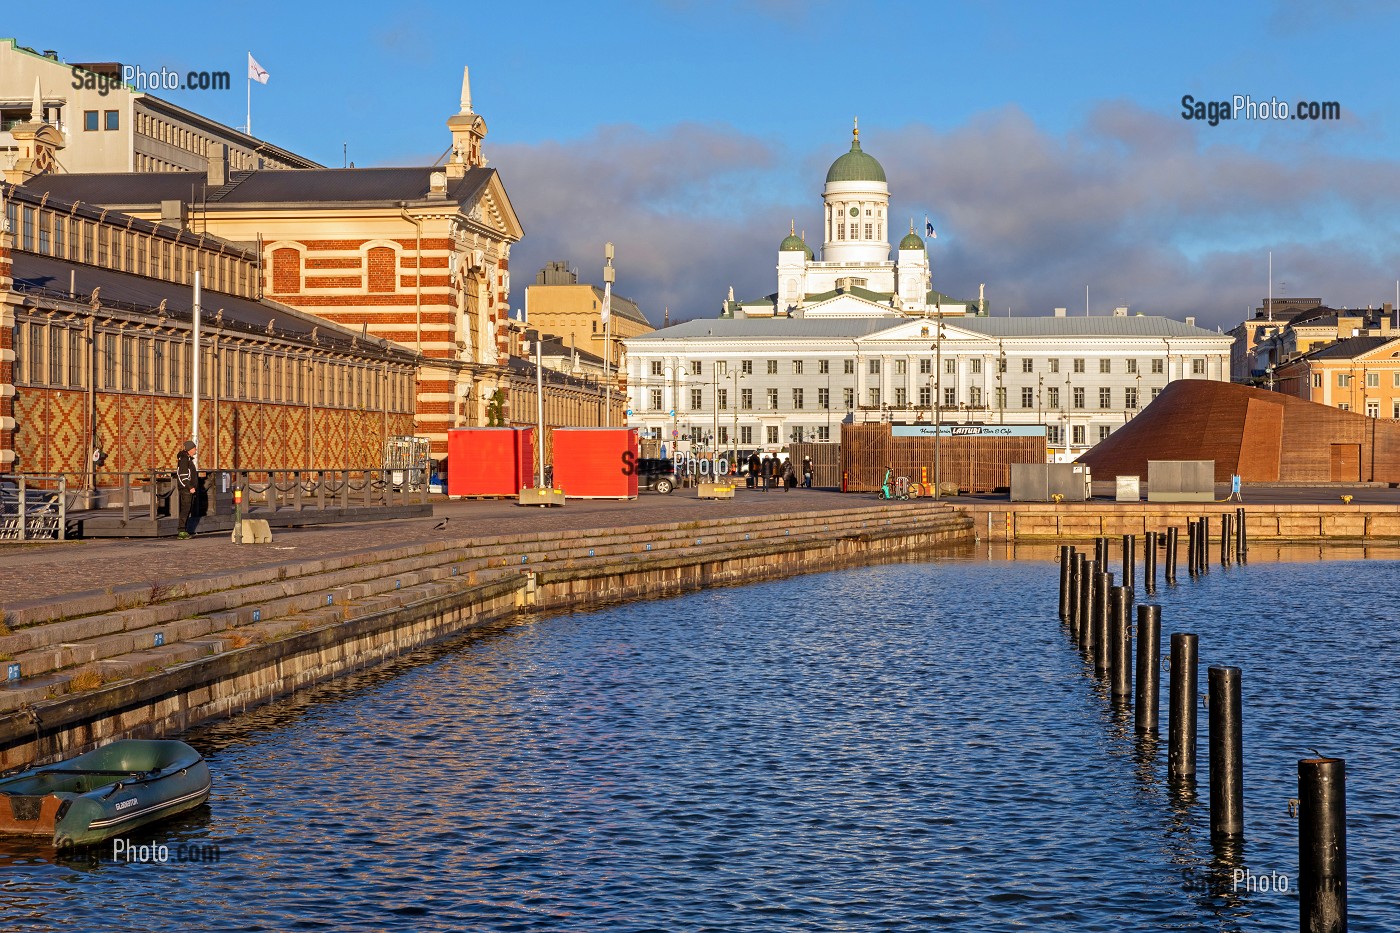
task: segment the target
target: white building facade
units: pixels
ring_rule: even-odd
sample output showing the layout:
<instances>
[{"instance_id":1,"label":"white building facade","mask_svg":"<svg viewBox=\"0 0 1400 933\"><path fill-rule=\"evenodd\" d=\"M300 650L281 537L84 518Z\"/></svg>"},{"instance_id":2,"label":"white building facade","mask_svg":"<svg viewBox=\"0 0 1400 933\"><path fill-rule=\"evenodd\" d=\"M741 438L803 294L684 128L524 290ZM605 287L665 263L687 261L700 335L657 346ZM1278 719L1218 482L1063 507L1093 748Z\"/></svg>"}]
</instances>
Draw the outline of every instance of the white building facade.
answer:
<instances>
[{"instance_id":1,"label":"white building facade","mask_svg":"<svg viewBox=\"0 0 1400 933\"><path fill-rule=\"evenodd\" d=\"M897 263L888 261L888 187L878 162L861 151L857 133L850 150L832 165L823 193L823 253L820 261L794 232L780 245L777 293L755 301L726 300L718 319L697 319L626 340L629 422L647 435L688 442L703 450L779 449L795 441L838 441L841 422L1045 424L1049 460L1073 460L1133 417L1173 379L1192 378L1229 381L1231 337L1184 322L1117 309L1110 315L1019 317L993 318L980 313L985 301L955 301L930 288L930 266L924 241L912 231L901 240Z\"/></svg>"}]
</instances>

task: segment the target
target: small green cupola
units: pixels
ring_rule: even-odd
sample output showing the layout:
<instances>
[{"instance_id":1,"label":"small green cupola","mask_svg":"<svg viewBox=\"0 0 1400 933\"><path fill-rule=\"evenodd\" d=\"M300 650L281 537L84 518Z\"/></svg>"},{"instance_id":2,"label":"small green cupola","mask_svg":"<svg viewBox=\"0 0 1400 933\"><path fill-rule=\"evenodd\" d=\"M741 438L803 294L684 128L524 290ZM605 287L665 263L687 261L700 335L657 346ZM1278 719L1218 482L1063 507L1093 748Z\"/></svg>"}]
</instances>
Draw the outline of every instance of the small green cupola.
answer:
<instances>
[{"instance_id":1,"label":"small green cupola","mask_svg":"<svg viewBox=\"0 0 1400 933\"><path fill-rule=\"evenodd\" d=\"M780 252L787 251L810 252L802 237L798 236L795 231L795 221L790 222L790 234L784 238L780 246Z\"/></svg>"},{"instance_id":2,"label":"small green cupola","mask_svg":"<svg viewBox=\"0 0 1400 933\"><path fill-rule=\"evenodd\" d=\"M909 233L902 238L899 244L899 250L926 250L926 245L924 241L914 230L913 220L911 219Z\"/></svg>"}]
</instances>

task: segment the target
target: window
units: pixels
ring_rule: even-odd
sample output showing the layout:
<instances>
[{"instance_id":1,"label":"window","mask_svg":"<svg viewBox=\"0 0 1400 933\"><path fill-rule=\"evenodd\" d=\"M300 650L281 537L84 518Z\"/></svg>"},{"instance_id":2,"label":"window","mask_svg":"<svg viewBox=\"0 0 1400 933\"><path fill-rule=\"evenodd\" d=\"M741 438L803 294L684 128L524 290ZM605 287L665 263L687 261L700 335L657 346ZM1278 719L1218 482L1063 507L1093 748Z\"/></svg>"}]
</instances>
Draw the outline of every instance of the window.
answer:
<instances>
[{"instance_id":1,"label":"window","mask_svg":"<svg viewBox=\"0 0 1400 933\"><path fill-rule=\"evenodd\" d=\"M1031 408L1035 406L1035 390L1031 387L1023 387L1021 390L1021 408Z\"/></svg>"},{"instance_id":2,"label":"window","mask_svg":"<svg viewBox=\"0 0 1400 933\"><path fill-rule=\"evenodd\" d=\"M1060 404L1060 391L1058 387L1051 387L1046 389L1046 403L1049 408L1058 408Z\"/></svg>"},{"instance_id":3,"label":"window","mask_svg":"<svg viewBox=\"0 0 1400 933\"><path fill-rule=\"evenodd\" d=\"M729 389L719 389L717 392L717 406L719 410L728 410L729 406Z\"/></svg>"},{"instance_id":4,"label":"window","mask_svg":"<svg viewBox=\"0 0 1400 933\"><path fill-rule=\"evenodd\" d=\"M1048 359L1048 371L1051 373L1059 373L1060 369L1060 361L1056 358Z\"/></svg>"},{"instance_id":5,"label":"window","mask_svg":"<svg viewBox=\"0 0 1400 933\"><path fill-rule=\"evenodd\" d=\"M803 374L803 360L794 360L792 364L792 374L799 375Z\"/></svg>"},{"instance_id":6,"label":"window","mask_svg":"<svg viewBox=\"0 0 1400 933\"><path fill-rule=\"evenodd\" d=\"M933 360L929 359L922 359L919 361L920 367L918 372L922 375L932 374Z\"/></svg>"},{"instance_id":7,"label":"window","mask_svg":"<svg viewBox=\"0 0 1400 933\"><path fill-rule=\"evenodd\" d=\"M39 212L37 219L38 221L38 252L45 255L51 255L50 232L50 215L46 212ZM61 227L61 219L59 222Z\"/></svg>"},{"instance_id":8,"label":"window","mask_svg":"<svg viewBox=\"0 0 1400 933\"><path fill-rule=\"evenodd\" d=\"M1006 407L1007 397L1007 389L1004 387L998 386L995 391L996 408L1003 409Z\"/></svg>"},{"instance_id":9,"label":"window","mask_svg":"<svg viewBox=\"0 0 1400 933\"><path fill-rule=\"evenodd\" d=\"M869 407L873 408L877 408L881 405L880 398L880 392L879 388L870 388L868 391Z\"/></svg>"},{"instance_id":10,"label":"window","mask_svg":"<svg viewBox=\"0 0 1400 933\"><path fill-rule=\"evenodd\" d=\"M23 222L20 249L33 252L34 248L35 228L35 208L25 207L22 212Z\"/></svg>"},{"instance_id":11,"label":"window","mask_svg":"<svg viewBox=\"0 0 1400 933\"><path fill-rule=\"evenodd\" d=\"M769 425L766 430L767 444L777 444L779 441L779 428L775 425Z\"/></svg>"},{"instance_id":12,"label":"window","mask_svg":"<svg viewBox=\"0 0 1400 933\"><path fill-rule=\"evenodd\" d=\"M982 360L979 358L973 358L970 362L970 373L973 375L980 375L982 371Z\"/></svg>"},{"instance_id":13,"label":"window","mask_svg":"<svg viewBox=\"0 0 1400 933\"><path fill-rule=\"evenodd\" d=\"M1152 374L1160 375L1164 373L1164 360L1160 359L1153 359L1151 362L1151 370Z\"/></svg>"},{"instance_id":14,"label":"window","mask_svg":"<svg viewBox=\"0 0 1400 933\"><path fill-rule=\"evenodd\" d=\"M1007 367L1007 358L1003 355L997 359L997 373L1005 374L1008 370Z\"/></svg>"},{"instance_id":15,"label":"window","mask_svg":"<svg viewBox=\"0 0 1400 933\"><path fill-rule=\"evenodd\" d=\"M1393 387L1400 388L1400 371L1393 372Z\"/></svg>"},{"instance_id":16,"label":"window","mask_svg":"<svg viewBox=\"0 0 1400 933\"><path fill-rule=\"evenodd\" d=\"M843 222L837 224L837 235L836 239L840 241L845 239L845 223Z\"/></svg>"},{"instance_id":17,"label":"window","mask_svg":"<svg viewBox=\"0 0 1400 933\"><path fill-rule=\"evenodd\" d=\"M1098 407L1101 409L1107 409L1112 407L1111 399L1112 391L1110 387L1100 387L1098 391Z\"/></svg>"},{"instance_id":18,"label":"window","mask_svg":"<svg viewBox=\"0 0 1400 933\"><path fill-rule=\"evenodd\" d=\"M1204 375L1206 371L1206 362L1204 358L1192 358L1192 375Z\"/></svg>"},{"instance_id":19,"label":"window","mask_svg":"<svg viewBox=\"0 0 1400 933\"><path fill-rule=\"evenodd\" d=\"M703 390L699 388L692 388L690 391L690 407L692 411L699 410L703 407Z\"/></svg>"},{"instance_id":20,"label":"window","mask_svg":"<svg viewBox=\"0 0 1400 933\"><path fill-rule=\"evenodd\" d=\"M907 372L907 361L903 359L895 360L895 375L905 375Z\"/></svg>"},{"instance_id":21,"label":"window","mask_svg":"<svg viewBox=\"0 0 1400 933\"><path fill-rule=\"evenodd\" d=\"M1340 403L1338 406L1339 410L1346 411L1350 411L1350 405L1347 403Z\"/></svg>"},{"instance_id":22,"label":"window","mask_svg":"<svg viewBox=\"0 0 1400 933\"><path fill-rule=\"evenodd\" d=\"M868 365L868 370L870 375L878 375L881 371L881 363L880 359L870 359Z\"/></svg>"},{"instance_id":23,"label":"window","mask_svg":"<svg viewBox=\"0 0 1400 933\"><path fill-rule=\"evenodd\" d=\"M650 409L654 411L662 410L663 404L663 394L661 389L652 389L650 392Z\"/></svg>"},{"instance_id":24,"label":"window","mask_svg":"<svg viewBox=\"0 0 1400 933\"><path fill-rule=\"evenodd\" d=\"M29 336L28 363L29 381L34 384L40 384L45 381L42 369L45 362L43 355L43 333L39 324L32 322L27 325Z\"/></svg>"},{"instance_id":25,"label":"window","mask_svg":"<svg viewBox=\"0 0 1400 933\"><path fill-rule=\"evenodd\" d=\"M65 232L67 228L67 224L63 218L57 216L53 218L53 242L54 250L53 255L60 258L67 258L65 238Z\"/></svg>"},{"instance_id":26,"label":"window","mask_svg":"<svg viewBox=\"0 0 1400 933\"><path fill-rule=\"evenodd\" d=\"M843 388L843 405L847 410L851 410L854 406L854 389L849 387Z\"/></svg>"},{"instance_id":27,"label":"window","mask_svg":"<svg viewBox=\"0 0 1400 933\"><path fill-rule=\"evenodd\" d=\"M1086 390L1082 387L1075 387L1073 390L1073 407L1076 409L1084 409L1086 406Z\"/></svg>"},{"instance_id":28,"label":"window","mask_svg":"<svg viewBox=\"0 0 1400 933\"><path fill-rule=\"evenodd\" d=\"M1349 387L1351 383L1351 375L1339 373L1337 377L1337 385L1342 388Z\"/></svg>"},{"instance_id":29,"label":"window","mask_svg":"<svg viewBox=\"0 0 1400 933\"><path fill-rule=\"evenodd\" d=\"M753 410L753 389L746 389L741 390L741 396L740 403L743 410Z\"/></svg>"},{"instance_id":30,"label":"window","mask_svg":"<svg viewBox=\"0 0 1400 933\"><path fill-rule=\"evenodd\" d=\"M821 425L816 428L817 439L821 441L830 441L830 428L824 425Z\"/></svg>"},{"instance_id":31,"label":"window","mask_svg":"<svg viewBox=\"0 0 1400 933\"><path fill-rule=\"evenodd\" d=\"M105 334L103 341L103 389L115 389L117 384L116 375L117 349L117 338L115 334Z\"/></svg>"},{"instance_id":32,"label":"window","mask_svg":"<svg viewBox=\"0 0 1400 933\"><path fill-rule=\"evenodd\" d=\"M1138 408L1138 389L1134 387L1125 388L1125 409L1134 410Z\"/></svg>"},{"instance_id":33,"label":"window","mask_svg":"<svg viewBox=\"0 0 1400 933\"><path fill-rule=\"evenodd\" d=\"M778 389L774 388L770 388L766 390L767 408L770 410L778 410Z\"/></svg>"},{"instance_id":34,"label":"window","mask_svg":"<svg viewBox=\"0 0 1400 933\"><path fill-rule=\"evenodd\" d=\"M1073 373L1085 373L1085 360L1082 358L1075 358L1073 361Z\"/></svg>"},{"instance_id":35,"label":"window","mask_svg":"<svg viewBox=\"0 0 1400 933\"><path fill-rule=\"evenodd\" d=\"M907 392L905 388L896 388L894 391L894 404L896 408L903 409L907 407Z\"/></svg>"},{"instance_id":36,"label":"window","mask_svg":"<svg viewBox=\"0 0 1400 933\"><path fill-rule=\"evenodd\" d=\"M818 374L829 374L830 370L829 365L829 360L823 359L818 361ZM1400 371L1397 374L1397 385L1400 385Z\"/></svg>"},{"instance_id":37,"label":"window","mask_svg":"<svg viewBox=\"0 0 1400 933\"><path fill-rule=\"evenodd\" d=\"M1163 389L1160 387L1153 387L1151 390L1151 398L1155 400Z\"/></svg>"},{"instance_id":38,"label":"window","mask_svg":"<svg viewBox=\"0 0 1400 933\"><path fill-rule=\"evenodd\" d=\"M702 375L702 362L697 360L692 362L691 369L692 374L697 376Z\"/></svg>"},{"instance_id":39,"label":"window","mask_svg":"<svg viewBox=\"0 0 1400 933\"><path fill-rule=\"evenodd\" d=\"M1312 388L1321 388L1323 384L1323 377L1321 373L1314 373L1312 376Z\"/></svg>"},{"instance_id":40,"label":"window","mask_svg":"<svg viewBox=\"0 0 1400 933\"><path fill-rule=\"evenodd\" d=\"M1367 417L1375 418L1379 418L1379 402L1374 400L1366 401L1366 413Z\"/></svg>"},{"instance_id":41,"label":"window","mask_svg":"<svg viewBox=\"0 0 1400 933\"><path fill-rule=\"evenodd\" d=\"M919 405L926 408L931 406L932 390L931 386L926 385L919 388Z\"/></svg>"},{"instance_id":42,"label":"window","mask_svg":"<svg viewBox=\"0 0 1400 933\"><path fill-rule=\"evenodd\" d=\"M752 426L745 425L740 427L740 443L746 445L751 445L753 442L753 431Z\"/></svg>"},{"instance_id":43,"label":"window","mask_svg":"<svg viewBox=\"0 0 1400 933\"><path fill-rule=\"evenodd\" d=\"M753 373L753 367L752 360L743 360L741 363L741 373L747 375Z\"/></svg>"},{"instance_id":44,"label":"window","mask_svg":"<svg viewBox=\"0 0 1400 933\"><path fill-rule=\"evenodd\" d=\"M84 384L82 369L82 355L83 341L80 332L76 330L69 330L68 335L68 386L78 387Z\"/></svg>"},{"instance_id":45,"label":"window","mask_svg":"<svg viewBox=\"0 0 1400 933\"><path fill-rule=\"evenodd\" d=\"M968 403L970 407L979 408L983 406L982 390L980 386L973 386L969 388Z\"/></svg>"},{"instance_id":46,"label":"window","mask_svg":"<svg viewBox=\"0 0 1400 933\"><path fill-rule=\"evenodd\" d=\"M1085 426L1081 425L1073 425L1072 432L1073 444L1076 446L1083 446L1085 443Z\"/></svg>"},{"instance_id":47,"label":"window","mask_svg":"<svg viewBox=\"0 0 1400 933\"><path fill-rule=\"evenodd\" d=\"M957 394L955 388L948 387L943 389L943 399L942 406L945 408L955 408L957 404Z\"/></svg>"},{"instance_id":48,"label":"window","mask_svg":"<svg viewBox=\"0 0 1400 933\"><path fill-rule=\"evenodd\" d=\"M663 376L663 364L661 360L652 360L650 366L652 376Z\"/></svg>"},{"instance_id":49,"label":"window","mask_svg":"<svg viewBox=\"0 0 1400 933\"><path fill-rule=\"evenodd\" d=\"M828 409L830 406L830 400L829 389L824 387L818 389L818 404L821 409Z\"/></svg>"},{"instance_id":50,"label":"window","mask_svg":"<svg viewBox=\"0 0 1400 933\"><path fill-rule=\"evenodd\" d=\"M1024 373L1034 373L1034 362L1032 358L1023 358L1022 361L1021 371Z\"/></svg>"},{"instance_id":51,"label":"window","mask_svg":"<svg viewBox=\"0 0 1400 933\"><path fill-rule=\"evenodd\" d=\"M1400 420L1400 401L1392 401L1392 420Z\"/></svg>"},{"instance_id":52,"label":"window","mask_svg":"<svg viewBox=\"0 0 1400 933\"><path fill-rule=\"evenodd\" d=\"M97 131L99 128L99 112L95 110L84 111L83 120L83 127L84 131Z\"/></svg>"},{"instance_id":53,"label":"window","mask_svg":"<svg viewBox=\"0 0 1400 933\"><path fill-rule=\"evenodd\" d=\"M866 239L873 239L873 225L867 222L864 226L864 233Z\"/></svg>"},{"instance_id":54,"label":"window","mask_svg":"<svg viewBox=\"0 0 1400 933\"><path fill-rule=\"evenodd\" d=\"M794 388L792 391L792 407L796 410L800 410L804 408L804 390L800 388Z\"/></svg>"},{"instance_id":55,"label":"window","mask_svg":"<svg viewBox=\"0 0 1400 933\"><path fill-rule=\"evenodd\" d=\"M718 444L722 446L730 443L729 427L722 425L718 429Z\"/></svg>"},{"instance_id":56,"label":"window","mask_svg":"<svg viewBox=\"0 0 1400 933\"><path fill-rule=\"evenodd\" d=\"M108 110L104 112L104 130L109 131L115 131L120 128L119 117L119 111L113 110Z\"/></svg>"},{"instance_id":57,"label":"window","mask_svg":"<svg viewBox=\"0 0 1400 933\"><path fill-rule=\"evenodd\" d=\"M1138 374L1138 361L1135 359L1128 359L1126 362L1126 372L1129 374Z\"/></svg>"},{"instance_id":58,"label":"window","mask_svg":"<svg viewBox=\"0 0 1400 933\"><path fill-rule=\"evenodd\" d=\"M133 363L133 349L134 339L123 334L120 341L121 357L121 379L122 389L129 391L133 388L133 382L135 375Z\"/></svg>"},{"instance_id":59,"label":"window","mask_svg":"<svg viewBox=\"0 0 1400 933\"><path fill-rule=\"evenodd\" d=\"M1111 360L1107 359L1099 359L1099 372L1102 374L1106 374L1111 373Z\"/></svg>"},{"instance_id":60,"label":"window","mask_svg":"<svg viewBox=\"0 0 1400 933\"><path fill-rule=\"evenodd\" d=\"M768 375L776 375L778 372L778 360L768 360L766 363L766 370Z\"/></svg>"},{"instance_id":61,"label":"window","mask_svg":"<svg viewBox=\"0 0 1400 933\"><path fill-rule=\"evenodd\" d=\"M1365 383L1368 388L1375 388L1379 387L1379 373L1375 372L1366 373Z\"/></svg>"},{"instance_id":62,"label":"window","mask_svg":"<svg viewBox=\"0 0 1400 933\"><path fill-rule=\"evenodd\" d=\"M137 391L146 392L150 391L150 363L149 359L150 341L142 338L136 342L137 362Z\"/></svg>"},{"instance_id":63,"label":"window","mask_svg":"<svg viewBox=\"0 0 1400 933\"><path fill-rule=\"evenodd\" d=\"M1112 427L1108 425L1101 425L1097 427L1098 436L1098 440L1102 441L1108 437L1112 431Z\"/></svg>"},{"instance_id":64,"label":"window","mask_svg":"<svg viewBox=\"0 0 1400 933\"><path fill-rule=\"evenodd\" d=\"M854 360L847 359L843 361L844 366L843 373L849 375L854 374Z\"/></svg>"},{"instance_id":65,"label":"window","mask_svg":"<svg viewBox=\"0 0 1400 933\"><path fill-rule=\"evenodd\" d=\"M1062 444L1063 435L1061 426L1056 425L1047 426L1047 444L1051 446L1058 446Z\"/></svg>"},{"instance_id":66,"label":"window","mask_svg":"<svg viewBox=\"0 0 1400 933\"><path fill-rule=\"evenodd\" d=\"M944 375L956 375L957 371L957 361L951 358L944 361Z\"/></svg>"}]
</instances>

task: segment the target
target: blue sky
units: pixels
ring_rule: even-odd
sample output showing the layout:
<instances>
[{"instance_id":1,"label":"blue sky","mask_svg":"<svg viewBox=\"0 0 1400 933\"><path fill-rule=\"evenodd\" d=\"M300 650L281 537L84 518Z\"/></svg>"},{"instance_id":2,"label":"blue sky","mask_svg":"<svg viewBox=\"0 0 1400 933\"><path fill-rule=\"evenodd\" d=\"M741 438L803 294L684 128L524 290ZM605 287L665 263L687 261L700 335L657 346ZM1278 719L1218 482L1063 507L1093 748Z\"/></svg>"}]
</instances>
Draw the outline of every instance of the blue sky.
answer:
<instances>
[{"instance_id":1,"label":"blue sky","mask_svg":"<svg viewBox=\"0 0 1400 933\"><path fill-rule=\"evenodd\" d=\"M1083 309L1085 285L1097 312L1117 304L1229 325L1265 293L1267 250L1274 250L1275 287L1354 307L1393 299L1400 266L1397 233L1400 135L1393 67L1400 3L1348 0L1324 5L1293 0L1159 4L725 2L546 4L286 4L208 19L185 5L142 3L139 15L108 16L110 5L65 4L63 18L37 7L8 10L1 31L70 61L116 60L146 68L229 70L235 78L232 92L169 92L169 99L235 125L244 122L244 58L250 49L272 77L252 92L256 134L329 165L341 165L343 143L357 165L422 164L447 148L446 117L455 110L462 64L471 65L475 107L488 121L487 157L500 172L528 234L513 254L514 304L544 261L565 258L590 276L607 238L618 242L618 286L655 319L668 304L675 318L714 314L728 286L749 297L771 291L776 247L789 225L816 230L824 168L848 146L851 116L860 116L864 147L886 165L895 216L931 214L940 236L930 247L937 288L972 297L983 282L996 313L1048 313L1056 304ZM1342 121L1202 124L1181 119L1183 94L1207 100L1232 98L1338 101Z\"/></svg>"}]
</instances>

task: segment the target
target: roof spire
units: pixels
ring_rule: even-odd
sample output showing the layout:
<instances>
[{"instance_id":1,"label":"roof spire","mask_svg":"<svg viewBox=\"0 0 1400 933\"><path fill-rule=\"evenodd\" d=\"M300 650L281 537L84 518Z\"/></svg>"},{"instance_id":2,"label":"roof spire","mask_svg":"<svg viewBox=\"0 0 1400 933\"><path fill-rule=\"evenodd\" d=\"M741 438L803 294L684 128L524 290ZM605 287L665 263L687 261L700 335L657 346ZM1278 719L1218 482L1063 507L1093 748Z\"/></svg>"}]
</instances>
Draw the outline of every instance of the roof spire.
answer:
<instances>
[{"instance_id":1,"label":"roof spire","mask_svg":"<svg viewBox=\"0 0 1400 933\"><path fill-rule=\"evenodd\" d=\"M858 117L853 117L853 141L858 142L859 138Z\"/></svg>"},{"instance_id":2,"label":"roof spire","mask_svg":"<svg viewBox=\"0 0 1400 933\"><path fill-rule=\"evenodd\" d=\"M37 123L42 121L43 113L40 82L40 78L37 74L35 79L30 118L31 122Z\"/></svg>"},{"instance_id":3,"label":"roof spire","mask_svg":"<svg viewBox=\"0 0 1400 933\"><path fill-rule=\"evenodd\" d=\"M460 114L469 114L473 112L472 108L471 93L469 79L469 67L464 65L460 103Z\"/></svg>"},{"instance_id":4,"label":"roof spire","mask_svg":"<svg viewBox=\"0 0 1400 933\"><path fill-rule=\"evenodd\" d=\"M790 219L790 235L795 235L795 219Z\"/></svg>"},{"instance_id":5,"label":"roof spire","mask_svg":"<svg viewBox=\"0 0 1400 933\"><path fill-rule=\"evenodd\" d=\"M912 234L915 232L914 227L914 221L912 217L910 219L910 228L909 232Z\"/></svg>"}]
</instances>

